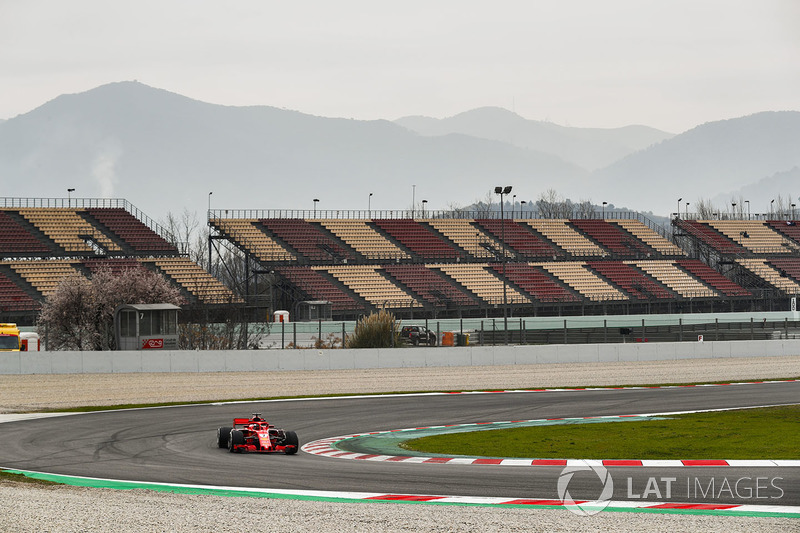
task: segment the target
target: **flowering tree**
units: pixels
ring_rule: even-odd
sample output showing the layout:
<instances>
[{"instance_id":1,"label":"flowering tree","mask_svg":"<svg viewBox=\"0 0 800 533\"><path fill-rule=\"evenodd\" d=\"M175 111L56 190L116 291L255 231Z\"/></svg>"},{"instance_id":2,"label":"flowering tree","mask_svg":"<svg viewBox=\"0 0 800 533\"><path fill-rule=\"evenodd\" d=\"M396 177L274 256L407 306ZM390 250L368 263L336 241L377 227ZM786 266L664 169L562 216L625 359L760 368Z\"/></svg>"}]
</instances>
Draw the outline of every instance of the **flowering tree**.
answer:
<instances>
[{"instance_id":1,"label":"flowering tree","mask_svg":"<svg viewBox=\"0 0 800 533\"><path fill-rule=\"evenodd\" d=\"M128 269L116 274L104 267L95 272L90 280L77 275L65 278L46 299L39 317L39 326L47 332L48 348L56 350L109 350L115 348L113 314L116 307L121 304L169 303L179 305L184 303L179 290L173 286L161 275L143 268Z\"/></svg>"}]
</instances>

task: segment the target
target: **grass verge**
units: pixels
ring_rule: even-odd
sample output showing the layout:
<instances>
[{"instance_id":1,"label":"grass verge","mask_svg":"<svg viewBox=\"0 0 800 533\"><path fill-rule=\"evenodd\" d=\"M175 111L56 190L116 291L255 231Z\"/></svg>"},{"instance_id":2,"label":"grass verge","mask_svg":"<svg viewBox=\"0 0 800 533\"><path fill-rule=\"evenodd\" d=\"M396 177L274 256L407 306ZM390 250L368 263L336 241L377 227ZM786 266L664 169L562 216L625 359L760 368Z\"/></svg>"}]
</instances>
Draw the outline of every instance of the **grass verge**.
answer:
<instances>
[{"instance_id":1,"label":"grass verge","mask_svg":"<svg viewBox=\"0 0 800 533\"><path fill-rule=\"evenodd\" d=\"M431 436L405 442L402 447L420 452L476 456L528 458L640 459L800 459L800 405L680 415L661 420L537 426Z\"/></svg>"}]
</instances>

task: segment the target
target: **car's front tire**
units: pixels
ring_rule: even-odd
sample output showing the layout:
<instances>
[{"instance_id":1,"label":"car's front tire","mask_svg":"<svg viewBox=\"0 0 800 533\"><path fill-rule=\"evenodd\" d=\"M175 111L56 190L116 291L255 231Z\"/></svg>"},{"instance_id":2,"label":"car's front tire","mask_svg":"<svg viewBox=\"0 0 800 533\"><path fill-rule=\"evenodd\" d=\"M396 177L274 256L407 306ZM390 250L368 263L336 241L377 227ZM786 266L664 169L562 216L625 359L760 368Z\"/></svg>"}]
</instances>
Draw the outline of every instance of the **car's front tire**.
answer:
<instances>
[{"instance_id":1,"label":"car's front tire","mask_svg":"<svg viewBox=\"0 0 800 533\"><path fill-rule=\"evenodd\" d=\"M230 435L232 428L228 427L220 427L217 431L217 440L219 448L224 448L228 447L228 443Z\"/></svg>"},{"instance_id":2,"label":"car's front tire","mask_svg":"<svg viewBox=\"0 0 800 533\"><path fill-rule=\"evenodd\" d=\"M231 453L238 452L236 446L243 445L245 444L245 440L242 431L236 430L232 430L230 433L228 443L228 448Z\"/></svg>"},{"instance_id":3,"label":"car's front tire","mask_svg":"<svg viewBox=\"0 0 800 533\"><path fill-rule=\"evenodd\" d=\"M285 431L285 437L284 442L287 447L285 450L285 454L289 455L297 453L299 446L299 440L296 432L292 431Z\"/></svg>"}]
</instances>

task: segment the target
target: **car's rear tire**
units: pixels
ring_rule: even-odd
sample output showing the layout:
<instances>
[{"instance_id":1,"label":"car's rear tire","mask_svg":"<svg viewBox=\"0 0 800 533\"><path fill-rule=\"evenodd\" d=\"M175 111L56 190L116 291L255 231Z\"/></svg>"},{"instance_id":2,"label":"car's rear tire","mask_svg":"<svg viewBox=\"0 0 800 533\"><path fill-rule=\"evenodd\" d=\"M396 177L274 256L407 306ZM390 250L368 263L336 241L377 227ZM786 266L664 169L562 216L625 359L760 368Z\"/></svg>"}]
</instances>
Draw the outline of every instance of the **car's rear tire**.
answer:
<instances>
[{"instance_id":1,"label":"car's rear tire","mask_svg":"<svg viewBox=\"0 0 800 533\"><path fill-rule=\"evenodd\" d=\"M285 452L287 455L296 454L299 447L299 440L296 432L292 431L286 431L285 434L284 444L286 445Z\"/></svg>"},{"instance_id":2,"label":"car's rear tire","mask_svg":"<svg viewBox=\"0 0 800 533\"><path fill-rule=\"evenodd\" d=\"M220 427L217 431L217 439L219 448L224 448L228 447L228 443L230 435L232 428L228 427Z\"/></svg>"},{"instance_id":3,"label":"car's rear tire","mask_svg":"<svg viewBox=\"0 0 800 533\"><path fill-rule=\"evenodd\" d=\"M230 433L228 443L228 450L232 453L240 451L236 449L236 446L245 444L245 439L242 431L238 430L232 430Z\"/></svg>"},{"instance_id":4,"label":"car's rear tire","mask_svg":"<svg viewBox=\"0 0 800 533\"><path fill-rule=\"evenodd\" d=\"M437 344L437 340L435 336L432 336L429 340L429 346L436 346Z\"/></svg>"}]
</instances>

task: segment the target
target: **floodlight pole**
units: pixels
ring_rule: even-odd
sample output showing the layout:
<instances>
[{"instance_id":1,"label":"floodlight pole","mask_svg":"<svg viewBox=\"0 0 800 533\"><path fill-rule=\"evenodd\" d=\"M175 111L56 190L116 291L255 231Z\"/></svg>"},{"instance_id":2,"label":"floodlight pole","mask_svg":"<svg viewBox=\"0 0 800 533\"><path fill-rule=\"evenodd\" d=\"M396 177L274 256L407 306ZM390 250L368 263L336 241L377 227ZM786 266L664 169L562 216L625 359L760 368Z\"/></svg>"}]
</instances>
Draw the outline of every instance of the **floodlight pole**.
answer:
<instances>
[{"instance_id":1,"label":"floodlight pole","mask_svg":"<svg viewBox=\"0 0 800 533\"><path fill-rule=\"evenodd\" d=\"M508 344L508 309L507 290L506 263L505 230L504 211L504 196L510 193L512 189L512 186L499 187L495 187L495 193L500 195L501 221L501 235L502 255L501 270L503 281L503 307L504 329L504 340L505 344Z\"/></svg>"}]
</instances>

